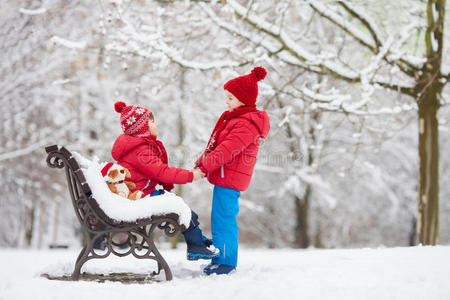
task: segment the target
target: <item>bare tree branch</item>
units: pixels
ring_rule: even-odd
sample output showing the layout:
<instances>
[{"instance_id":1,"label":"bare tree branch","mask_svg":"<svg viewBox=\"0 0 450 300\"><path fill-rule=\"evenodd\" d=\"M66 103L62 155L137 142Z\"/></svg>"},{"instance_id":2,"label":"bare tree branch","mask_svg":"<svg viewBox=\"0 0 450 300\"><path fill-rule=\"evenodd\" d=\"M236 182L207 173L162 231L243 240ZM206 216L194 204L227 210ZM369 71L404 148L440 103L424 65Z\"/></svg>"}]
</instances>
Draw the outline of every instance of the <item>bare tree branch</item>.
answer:
<instances>
[{"instance_id":1,"label":"bare tree branch","mask_svg":"<svg viewBox=\"0 0 450 300\"><path fill-rule=\"evenodd\" d=\"M374 27L367 17L350 5L343 1L336 2L341 5L349 14L360 21L370 33L372 40L370 40L361 32L357 29L353 27L349 23L330 8L323 5L315 1L306 0L312 9L325 18L334 24L349 35L358 42L375 54L379 53L384 44L381 39L378 32ZM419 70L419 68L412 63L407 61L404 57L400 57L396 60L389 59L390 52L388 50L387 54L382 58L391 65L396 65L401 71L409 76L414 76L414 70Z\"/></svg>"},{"instance_id":2,"label":"bare tree branch","mask_svg":"<svg viewBox=\"0 0 450 300\"><path fill-rule=\"evenodd\" d=\"M228 0L227 4L234 9L235 14L248 24L260 31L270 36L276 40L281 44L281 48L286 51L301 62L312 67L319 68L322 73L329 74L336 78L352 83L361 82L361 75L355 71L338 63L328 60L324 61L320 58L310 53L308 50L304 49L299 45L287 34L271 24L255 16L246 15L247 10L234 0ZM379 80L372 80L371 83L375 83L389 89L409 95L414 95L414 90L413 88Z\"/></svg>"}]
</instances>

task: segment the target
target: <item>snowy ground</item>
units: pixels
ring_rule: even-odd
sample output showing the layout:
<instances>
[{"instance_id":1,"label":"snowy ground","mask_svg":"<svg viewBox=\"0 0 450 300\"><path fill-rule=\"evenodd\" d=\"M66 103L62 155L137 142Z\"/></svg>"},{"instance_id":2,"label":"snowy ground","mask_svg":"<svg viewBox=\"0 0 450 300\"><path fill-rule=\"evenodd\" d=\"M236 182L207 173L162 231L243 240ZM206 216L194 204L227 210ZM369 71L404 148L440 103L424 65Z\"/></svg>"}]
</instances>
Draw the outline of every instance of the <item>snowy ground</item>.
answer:
<instances>
[{"instance_id":1,"label":"snowy ground","mask_svg":"<svg viewBox=\"0 0 450 300\"><path fill-rule=\"evenodd\" d=\"M0 249L0 300L15 299L65 299L193 299L199 300L206 299L288 299L359 299L434 299L450 300L450 246L404 248L341 250L291 250L241 249L238 272L230 276L203 276L200 269L205 262L190 262L185 260L185 249L171 250L163 247L162 252L172 269L175 279L170 282L128 285L120 283L73 282L53 281L40 277L40 273L69 274L72 270L74 261L77 256L77 250L58 250L36 251ZM84 265L82 271L102 273L115 272L133 272L142 273L153 270L154 263L135 259L131 257L119 258L114 257L103 260L93 260Z\"/></svg>"}]
</instances>

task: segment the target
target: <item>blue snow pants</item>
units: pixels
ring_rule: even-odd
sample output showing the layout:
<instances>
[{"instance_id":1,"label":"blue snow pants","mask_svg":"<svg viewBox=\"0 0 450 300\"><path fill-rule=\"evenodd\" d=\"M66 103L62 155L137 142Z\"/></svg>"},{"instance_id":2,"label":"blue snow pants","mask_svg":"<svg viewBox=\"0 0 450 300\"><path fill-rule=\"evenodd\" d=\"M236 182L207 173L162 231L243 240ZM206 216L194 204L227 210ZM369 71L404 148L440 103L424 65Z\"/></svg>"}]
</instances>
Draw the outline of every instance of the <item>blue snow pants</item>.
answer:
<instances>
[{"instance_id":1,"label":"blue snow pants","mask_svg":"<svg viewBox=\"0 0 450 300\"><path fill-rule=\"evenodd\" d=\"M237 267L238 249L238 231L237 216L239 212L239 202L240 192L230 188L214 185L211 218L211 227L213 243L216 248L220 249L221 256L212 260L212 264L223 264L234 267Z\"/></svg>"}]
</instances>

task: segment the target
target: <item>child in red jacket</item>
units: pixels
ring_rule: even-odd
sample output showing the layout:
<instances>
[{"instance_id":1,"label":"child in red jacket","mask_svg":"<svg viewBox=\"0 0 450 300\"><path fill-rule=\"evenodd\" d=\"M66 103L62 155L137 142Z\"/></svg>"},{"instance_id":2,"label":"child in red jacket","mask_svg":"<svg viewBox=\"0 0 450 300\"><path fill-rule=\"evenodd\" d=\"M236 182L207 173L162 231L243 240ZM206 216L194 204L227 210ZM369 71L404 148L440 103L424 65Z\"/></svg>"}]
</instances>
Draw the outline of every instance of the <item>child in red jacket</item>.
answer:
<instances>
[{"instance_id":1,"label":"child in red jacket","mask_svg":"<svg viewBox=\"0 0 450 300\"><path fill-rule=\"evenodd\" d=\"M163 143L157 139L158 131L158 125L154 119L152 112L145 108L132 105L128 106L123 102L115 102L115 110L121 114L120 120L122 130L125 132L117 138L112 149L112 157L122 166L128 169L132 175L129 181L134 182L137 190L143 191L143 197L147 195L156 196L164 193L164 190L170 191L174 188L174 184L185 184L203 178L205 174L198 170L187 170L168 166L168 157ZM187 230L183 232L187 245L187 260L209 259L217 257L220 255L219 251L211 246L212 242L204 237L199 227L198 217L196 213L192 211L190 226ZM155 188L157 184L161 184L164 189L158 190Z\"/></svg>"},{"instance_id":2,"label":"child in red jacket","mask_svg":"<svg viewBox=\"0 0 450 300\"><path fill-rule=\"evenodd\" d=\"M269 132L270 124L268 116L265 112L256 109L256 100L258 92L257 82L265 78L266 70L261 67L255 67L250 74L235 78L227 82L224 86L226 93L226 103L229 109L223 113L215 126L205 151L196 163L196 167L208 176L208 181L214 185L211 219L211 228L214 246L220 249L221 255L213 260L203 271L208 275L213 274L228 274L235 270L237 264L238 250L238 227L236 218L239 211L239 202L240 192L246 190L249 186L257 156L260 138L265 138Z\"/></svg>"}]
</instances>

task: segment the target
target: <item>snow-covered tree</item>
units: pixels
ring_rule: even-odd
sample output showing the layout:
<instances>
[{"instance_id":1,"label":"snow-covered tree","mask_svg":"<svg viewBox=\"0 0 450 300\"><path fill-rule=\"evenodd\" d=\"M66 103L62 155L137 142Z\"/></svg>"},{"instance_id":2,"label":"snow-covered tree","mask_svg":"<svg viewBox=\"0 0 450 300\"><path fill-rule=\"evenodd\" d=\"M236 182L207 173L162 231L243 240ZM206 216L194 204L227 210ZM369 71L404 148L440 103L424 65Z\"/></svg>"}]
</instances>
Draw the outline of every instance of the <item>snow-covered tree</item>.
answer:
<instances>
[{"instance_id":1,"label":"snow-covered tree","mask_svg":"<svg viewBox=\"0 0 450 300\"><path fill-rule=\"evenodd\" d=\"M259 85L259 107L269 112L272 127L269 137L262 144L250 189L241 195L240 236L247 243L263 243L271 247L291 245L298 247L331 247L409 244L415 233L412 228L418 213L415 205L418 171L416 120L420 107L410 100L416 95L420 78L427 78L426 40L428 24L426 2L397 2L261 1L155 1L103 0L95 2L76 1L24 1L2 4L2 91L0 172L6 181L0 213L2 222L0 245L45 245L63 236L70 240L78 227L71 207L63 175L45 166L43 146L54 142L73 150L108 161L113 141L121 132L114 102L119 100L151 109L160 126L160 137L167 147L170 165L190 169L205 146L217 118L224 109L223 84L231 78L249 72L253 66L263 65L270 73ZM204 181L177 188L189 205L199 213L203 229L208 229L212 186ZM442 201L441 208L442 241L449 242L447 233L449 202ZM444 106L438 123L440 132L448 132L448 110ZM447 172L449 159L441 156L441 181ZM445 67L440 67L439 84L446 85ZM450 141L441 135L441 150L446 152ZM441 198L445 200L450 188L441 184ZM441 104L445 105L448 91L442 89ZM431 14L439 15L436 2L432 2Z\"/></svg>"},{"instance_id":2,"label":"snow-covered tree","mask_svg":"<svg viewBox=\"0 0 450 300\"><path fill-rule=\"evenodd\" d=\"M145 36L135 34L137 41L143 42L159 53L163 53L174 62L186 67L206 70L211 68L234 67L252 62L265 61L280 63L309 73L330 76L340 80L348 85L359 84L361 91L361 101L349 103L342 98L333 99L334 103L328 101L326 109L341 109L350 113L354 113L361 109L365 110L375 90L381 88L408 96L417 104L419 131L419 147L418 220L417 225L419 242L425 244L436 244L438 237L439 162L438 126L437 115L440 104L442 91L449 76L442 69L443 38L445 7L445 1L430 0L426 3L419 2L411 5L402 2L380 4L359 5L349 1L326 2L320 1L280 1L276 4L259 1L247 1L243 3L233 0L228 0L225 5L204 3L198 4L218 27L230 33L232 37L240 37L224 50L232 60L212 63L194 63L168 44L172 42L156 36L151 44ZM326 20L333 25L332 34L342 37L342 45L336 48L336 40L325 33L313 39L305 38L308 28L302 28L297 22L303 18L309 18L311 22L317 22L318 17ZM390 5L392 12L404 11L400 17L392 16L392 20L386 19L387 12L376 11ZM418 53L414 54L413 36L421 38ZM238 43L247 43L247 48L237 47ZM299 205L307 205L304 198ZM132 37L135 31L128 31ZM206 59L202 51L202 61Z\"/></svg>"}]
</instances>

